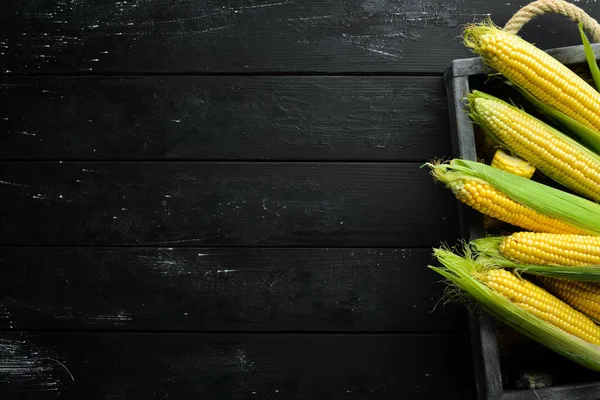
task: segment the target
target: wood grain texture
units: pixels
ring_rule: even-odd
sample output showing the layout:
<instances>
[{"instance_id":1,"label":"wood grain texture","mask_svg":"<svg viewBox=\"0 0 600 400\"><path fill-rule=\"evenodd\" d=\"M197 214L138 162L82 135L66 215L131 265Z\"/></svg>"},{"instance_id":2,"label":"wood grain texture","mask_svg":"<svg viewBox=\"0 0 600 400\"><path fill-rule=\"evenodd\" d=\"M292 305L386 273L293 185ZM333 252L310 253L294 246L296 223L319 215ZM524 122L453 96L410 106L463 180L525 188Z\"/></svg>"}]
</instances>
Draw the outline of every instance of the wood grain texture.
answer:
<instances>
[{"instance_id":1,"label":"wood grain texture","mask_svg":"<svg viewBox=\"0 0 600 400\"><path fill-rule=\"evenodd\" d=\"M503 25L527 0L510 1L446 0L355 0L349 1L309 0L212 0L208 2L161 0L144 1L138 0L23 0L0 2L0 67L4 73L207 72L352 72L383 71L429 73L441 73L452 59L471 56L458 38L463 24L491 16L496 24ZM525 37L544 48L580 44L577 26L563 17L535 21L527 26ZM581 7L593 16L600 12L600 2L580 2Z\"/></svg>"},{"instance_id":2,"label":"wood grain texture","mask_svg":"<svg viewBox=\"0 0 600 400\"><path fill-rule=\"evenodd\" d=\"M446 95L441 77L250 77L179 77L13 78L0 83L0 122L3 133L0 137L0 159L90 160L166 159L207 160L350 160L422 161L450 155Z\"/></svg>"},{"instance_id":3,"label":"wood grain texture","mask_svg":"<svg viewBox=\"0 0 600 400\"><path fill-rule=\"evenodd\" d=\"M466 315L460 307L439 305L445 285L438 283L439 277L425 267L433 262L430 249L225 249L203 248L9 248L0 248L0 297L0 329L88 330L183 331L363 331L432 332L466 331Z\"/></svg>"},{"instance_id":4,"label":"wood grain texture","mask_svg":"<svg viewBox=\"0 0 600 400\"><path fill-rule=\"evenodd\" d=\"M427 170L414 163L387 164L373 163L184 163L103 163L9 162L0 164L0 201L5 205L0 215L0 245L151 245L170 246L189 245L204 246L427 247L458 238L457 203L451 193L433 182Z\"/></svg>"},{"instance_id":5,"label":"wood grain texture","mask_svg":"<svg viewBox=\"0 0 600 400\"><path fill-rule=\"evenodd\" d=\"M114 399L211 399L224 398L247 399L359 399L371 398L392 399L473 399L474 395L467 335L279 335L133 334L46 334L4 334L0 340L0 390L8 398L31 399L78 398L107 400Z\"/></svg>"}]
</instances>

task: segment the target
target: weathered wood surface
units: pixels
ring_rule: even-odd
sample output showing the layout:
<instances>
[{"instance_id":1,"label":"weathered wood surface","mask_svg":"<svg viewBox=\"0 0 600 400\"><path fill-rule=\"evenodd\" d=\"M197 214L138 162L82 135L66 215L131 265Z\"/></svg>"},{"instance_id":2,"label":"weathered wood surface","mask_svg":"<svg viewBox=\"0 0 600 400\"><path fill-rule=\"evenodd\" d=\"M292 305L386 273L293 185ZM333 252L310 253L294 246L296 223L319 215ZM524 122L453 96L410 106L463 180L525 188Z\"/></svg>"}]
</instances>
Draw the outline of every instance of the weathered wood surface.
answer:
<instances>
[{"instance_id":1,"label":"weathered wood surface","mask_svg":"<svg viewBox=\"0 0 600 400\"><path fill-rule=\"evenodd\" d=\"M427 170L414 163L379 164L375 163L172 163L110 163L6 162L0 165L0 202L11 205L1 211L0 242L5 245L114 245L207 246L426 247L455 239L458 233L456 200L449 191L434 183Z\"/></svg>"},{"instance_id":2,"label":"weathered wood surface","mask_svg":"<svg viewBox=\"0 0 600 400\"><path fill-rule=\"evenodd\" d=\"M199 160L338 160L421 161L450 155L446 95L441 77L303 77L293 76L271 77L262 76L224 77L173 76L167 77L121 77L10 79L0 82L0 122L3 131L0 137L0 159L105 160L174 159Z\"/></svg>"},{"instance_id":3,"label":"weathered wood surface","mask_svg":"<svg viewBox=\"0 0 600 400\"><path fill-rule=\"evenodd\" d=\"M389 71L408 73L441 73L452 59L471 56L458 38L463 24L491 16L499 26L530 0L505 1L385 0L320 1L306 0L214 0L209 2L160 0L26 0L0 2L0 69L7 74L35 73L222 72L352 72ZM576 25L563 17L532 22L526 29L526 38L545 48L581 44ZM600 3L589 1L580 3L592 16L600 14Z\"/></svg>"},{"instance_id":4,"label":"weathered wood surface","mask_svg":"<svg viewBox=\"0 0 600 400\"><path fill-rule=\"evenodd\" d=\"M224 398L247 399L365 399L370 398L393 399L459 399L472 398L472 371L469 357L465 357L468 347L468 337L460 335L402 335L240 334L234 335L212 334L196 334L50 333L21 335L16 333L3 335L0 339L0 391L7 399L52 399L56 398L83 399L209 399Z\"/></svg>"},{"instance_id":5,"label":"weathered wood surface","mask_svg":"<svg viewBox=\"0 0 600 400\"><path fill-rule=\"evenodd\" d=\"M0 329L88 330L183 331L327 331L466 332L466 314L456 306L444 306L441 300L444 284L433 284L440 278L425 267L432 262L431 249L281 249L155 248L5 248L0 248L0 273Z\"/></svg>"},{"instance_id":6,"label":"weathered wood surface","mask_svg":"<svg viewBox=\"0 0 600 400\"><path fill-rule=\"evenodd\" d=\"M172 0L13 0L0 2L0 200L4 206L0 218L0 397L8 399L215 399L219 398L254 399L472 399L476 394L464 307L438 305L444 287L426 265L432 263L431 247L459 238L457 201L419 166L429 159L451 156L448 114L441 73L451 60L471 55L458 38L462 24L490 16L501 26L525 1L325 0L212 0L207 2ZM577 26L563 17L544 17L527 25L524 36L544 48L580 44ZM600 2L579 2L593 16L600 14Z\"/></svg>"}]
</instances>

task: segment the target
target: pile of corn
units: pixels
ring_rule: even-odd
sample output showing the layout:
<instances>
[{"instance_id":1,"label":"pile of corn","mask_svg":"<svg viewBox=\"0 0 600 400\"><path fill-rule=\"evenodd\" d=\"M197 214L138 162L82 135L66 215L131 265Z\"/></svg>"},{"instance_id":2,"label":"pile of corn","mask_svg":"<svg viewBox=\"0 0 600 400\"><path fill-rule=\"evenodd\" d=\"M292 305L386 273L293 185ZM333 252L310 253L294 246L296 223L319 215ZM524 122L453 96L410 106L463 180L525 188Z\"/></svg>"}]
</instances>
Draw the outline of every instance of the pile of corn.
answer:
<instances>
[{"instance_id":1,"label":"pile of corn","mask_svg":"<svg viewBox=\"0 0 600 400\"><path fill-rule=\"evenodd\" d=\"M600 92L566 66L518 36L507 32L487 21L467 26L463 35L465 45L481 57L484 63L509 84L508 88L535 111L528 112L513 103L513 98L505 100L475 89L466 97L466 109L475 126L484 134L488 152L478 149L479 162L459 159L427 164L435 180L444 184L464 204L480 213L485 226L497 231L487 232L487 237L474 239L457 250L444 247L434 249L434 255L442 266L428 266L446 278L455 299L457 291L474 300L493 316L553 350L589 368L600 372L600 216ZM600 76L594 55L580 27L591 72Z\"/></svg>"}]
</instances>

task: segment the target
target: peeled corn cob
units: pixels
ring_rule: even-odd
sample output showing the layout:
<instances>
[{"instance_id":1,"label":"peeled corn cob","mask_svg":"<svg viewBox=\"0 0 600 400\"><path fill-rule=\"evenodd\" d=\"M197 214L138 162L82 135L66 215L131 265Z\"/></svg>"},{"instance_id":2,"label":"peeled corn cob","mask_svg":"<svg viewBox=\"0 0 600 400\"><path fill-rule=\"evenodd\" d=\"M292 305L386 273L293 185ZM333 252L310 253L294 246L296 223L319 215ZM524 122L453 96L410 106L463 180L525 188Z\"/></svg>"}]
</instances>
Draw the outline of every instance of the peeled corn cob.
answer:
<instances>
[{"instance_id":1,"label":"peeled corn cob","mask_svg":"<svg viewBox=\"0 0 600 400\"><path fill-rule=\"evenodd\" d=\"M581 282L571 280L545 277L537 277L544 288L577 310L596 320L600 320L600 287L597 283Z\"/></svg>"},{"instance_id":2,"label":"peeled corn cob","mask_svg":"<svg viewBox=\"0 0 600 400\"><path fill-rule=\"evenodd\" d=\"M539 318L561 329L590 343L600 345L600 328L584 314L577 311L567 304L538 286L503 269L493 269L479 277L480 280L521 308L530 312Z\"/></svg>"},{"instance_id":3,"label":"peeled corn cob","mask_svg":"<svg viewBox=\"0 0 600 400\"><path fill-rule=\"evenodd\" d=\"M511 173L520 176L527 178L531 178L535 172L535 167L525 160L511 155L499 148L495 153L491 162L491 166Z\"/></svg>"},{"instance_id":4,"label":"peeled corn cob","mask_svg":"<svg viewBox=\"0 0 600 400\"><path fill-rule=\"evenodd\" d=\"M528 264L545 265L580 266L591 265L600 265L600 237L596 236L523 232L518 232L504 238L499 247L500 252L506 257L514 261Z\"/></svg>"},{"instance_id":5,"label":"peeled corn cob","mask_svg":"<svg viewBox=\"0 0 600 400\"><path fill-rule=\"evenodd\" d=\"M507 78L542 102L548 104L585 126L600 134L600 93L564 65L543 51L514 34L501 30L490 22L485 22L469 25L464 31L464 41L465 45L481 56L484 62L502 74Z\"/></svg>"},{"instance_id":6,"label":"peeled corn cob","mask_svg":"<svg viewBox=\"0 0 600 400\"><path fill-rule=\"evenodd\" d=\"M500 148L495 151L490 165L495 168L503 170L522 177L528 178L528 179L532 177L535 171L535 167L534 167L526 161L520 158L511 155L502 149ZM495 229L502 226L503 222L488 215L484 214L482 218L483 226L485 230ZM491 141L487 135L485 138Z\"/></svg>"},{"instance_id":7,"label":"peeled corn cob","mask_svg":"<svg viewBox=\"0 0 600 400\"><path fill-rule=\"evenodd\" d=\"M490 135L502 145L507 147L512 153L528 161L542 172L559 183L593 200L600 201L600 158L575 141L546 124L523 111L497 98L475 90L468 97L471 117Z\"/></svg>"}]
</instances>

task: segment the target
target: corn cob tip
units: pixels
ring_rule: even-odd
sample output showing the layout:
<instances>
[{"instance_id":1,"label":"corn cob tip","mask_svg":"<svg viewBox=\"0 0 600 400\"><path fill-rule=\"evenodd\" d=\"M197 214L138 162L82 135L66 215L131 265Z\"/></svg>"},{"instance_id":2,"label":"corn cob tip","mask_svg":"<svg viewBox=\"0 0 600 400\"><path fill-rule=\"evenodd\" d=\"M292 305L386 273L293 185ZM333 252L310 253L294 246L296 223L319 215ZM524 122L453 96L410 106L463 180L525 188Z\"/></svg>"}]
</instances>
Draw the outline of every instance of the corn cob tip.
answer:
<instances>
[{"instance_id":1,"label":"corn cob tip","mask_svg":"<svg viewBox=\"0 0 600 400\"><path fill-rule=\"evenodd\" d=\"M426 164L430 169L430 173L434 180L444 184L455 195L464 189L464 183L467 178L459 172L452 170L452 159L450 162L434 161ZM470 178L468 178L474 180L476 179Z\"/></svg>"},{"instance_id":2,"label":"corn cob tip","mask_svg":"<svg viewBox=\"0 0 600 400\"><path fill-rule=\"evenodd\" d=\"M482 21L465 25L463 32L463 42L466 47L473 50L477 54L481 53L485 48L488 43L490 43L490 38L486 35L500 31L502 30L488 17Z\"/></svg>"},{"instance_id":3,"label":"corn cob tip","mask_svg":"<svg viewBox=\"0 0 600 400\"><path fill-rule=\"evenodd\" d=\"M481 91L477 90L473 90L466 96L467 104L467 108L471 116L479 117L479 116L487 113L488 107L493 105L498 104L502 106L507 106L517 111L521 112L522 108L503 100L497 97Z\"/></svg>"},{"instance_id":4,"label":"corn cob tip","mask_svg":"<svg viewBox=\"0 0 600 400\"><path fill-rule=\"evenodd\" d=\"M510 173L530 179L535 172L536 168L526 160L509 153L501 148L499 148L494 155L490 165L495 168L501 169Z\"/></svg>"},{"instance_id":5,"label":"corn cob tip","mask_svg":"<svg viewBox=\"0 0 600 400\"><path fill-rule=\"evenodd\" d=\"M489 107L487 106L493 105L493 102L503 102L503 101L493 96L478 90L472 90L466 97L466 107L468 115L475 123L483 128L487 137L491 138L493 142L498 143L498 139L494 137L493 133L486 129L485 119L487 117Z\"/></svg>"}]
</instances>

